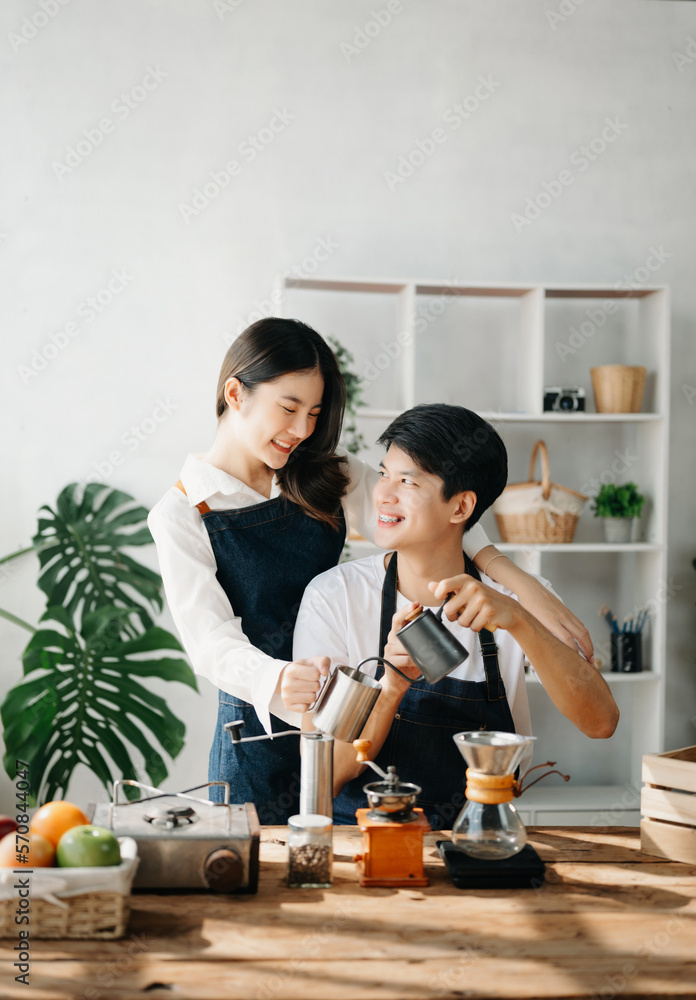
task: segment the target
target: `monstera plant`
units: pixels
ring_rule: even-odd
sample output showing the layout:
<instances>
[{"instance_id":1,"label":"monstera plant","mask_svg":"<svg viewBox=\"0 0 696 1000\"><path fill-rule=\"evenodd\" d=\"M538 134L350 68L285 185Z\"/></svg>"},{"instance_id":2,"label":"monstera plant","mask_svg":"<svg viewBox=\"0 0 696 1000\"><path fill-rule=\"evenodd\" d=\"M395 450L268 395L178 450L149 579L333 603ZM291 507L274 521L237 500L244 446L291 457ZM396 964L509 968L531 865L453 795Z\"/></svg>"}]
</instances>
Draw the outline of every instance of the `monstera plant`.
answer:
<instances>
[{"instance_id":1,"label":"monstera plant","mask_svg":"<svg viewBox=\"0 0 696 1000\"><path fill-rule=\"evenodd\" d=\"M180 654L182 647L174 635L155 625L150 612L162 610L161 577L126 554L126 549L153 543L145 521L148 512L125 493L96 482L83 487L72 483L59 494L54 510L46 505L39 510L38 532L32 540L41 567L38 583L48 602L37 628L1 608L0 615L33 633L22 656L24 678L8 692L0 708L5 746L4 768L14 779L18 760L27 765L32 803L64 796L75 769L81 764L90 769L110 793L114 777L137 778L131 748L140 752L149 781L157 787L168 774L165 759L154 742L173 759L184 746L185 724L141 680L149 677L181 682L197 691L194 673ZM6 562L33 549L25 549L1 560Z\"/></svg>"}]
</instances>

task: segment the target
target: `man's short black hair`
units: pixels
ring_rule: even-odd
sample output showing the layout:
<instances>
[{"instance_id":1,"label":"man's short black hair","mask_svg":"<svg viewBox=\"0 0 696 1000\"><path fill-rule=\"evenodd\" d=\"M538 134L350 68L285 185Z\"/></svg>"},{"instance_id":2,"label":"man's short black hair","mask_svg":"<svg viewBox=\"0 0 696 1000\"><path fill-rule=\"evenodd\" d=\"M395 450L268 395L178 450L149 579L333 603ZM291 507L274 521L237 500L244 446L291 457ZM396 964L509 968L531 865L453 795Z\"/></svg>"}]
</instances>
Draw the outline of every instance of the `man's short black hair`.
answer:
<instances>
[{"instance_id":1,"label":"man's short black hair","mask_svg":"<svg viewBox=\"0 0 696 1000\"><path fill-rule=\"evenodd\" d=\"M406 411L396 418L378 439L378 443L388 449L392 444L406 453L425 472L439 476L443 482L442 493L445 503L459 492L473 491L477 498L475 507L465 526L465 531L473 526L504 489L508 473L507 452L501 438L490 424L472 411L460 406L445 404L421 404Z\"/></svg>"}]
</instances>

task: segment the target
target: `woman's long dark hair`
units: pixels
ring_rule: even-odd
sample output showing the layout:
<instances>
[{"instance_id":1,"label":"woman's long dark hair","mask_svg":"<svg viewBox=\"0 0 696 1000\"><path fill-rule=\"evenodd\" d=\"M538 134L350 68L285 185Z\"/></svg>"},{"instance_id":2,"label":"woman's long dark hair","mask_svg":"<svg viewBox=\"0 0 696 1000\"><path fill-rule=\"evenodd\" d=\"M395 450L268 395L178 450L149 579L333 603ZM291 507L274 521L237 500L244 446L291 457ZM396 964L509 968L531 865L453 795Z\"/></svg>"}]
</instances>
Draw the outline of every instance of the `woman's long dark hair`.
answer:
<instances>
[{"instance_id":1,"label":"woman's long dark hair","mask_svg":"<svg viewBox=\"0 0 696 1000\"><path fill-rule=\"evenodd\" d=\"M223 361L218 382L216 412L219 420L226 409L225 384L232 377L237 377L251 394L260 383L272 382L286 374L315 371L320 373L324 381L322 407L313 433L292 452L285 467L276 473L283 494L301 506L309 516L339 528L339 504L349 482L345 460L335 453L340 436L346 397L345 383L333 352L320 335L309 326L297 320L270 317L259 320L247 328L230 346Z\"/></svg>"}]
</instances>

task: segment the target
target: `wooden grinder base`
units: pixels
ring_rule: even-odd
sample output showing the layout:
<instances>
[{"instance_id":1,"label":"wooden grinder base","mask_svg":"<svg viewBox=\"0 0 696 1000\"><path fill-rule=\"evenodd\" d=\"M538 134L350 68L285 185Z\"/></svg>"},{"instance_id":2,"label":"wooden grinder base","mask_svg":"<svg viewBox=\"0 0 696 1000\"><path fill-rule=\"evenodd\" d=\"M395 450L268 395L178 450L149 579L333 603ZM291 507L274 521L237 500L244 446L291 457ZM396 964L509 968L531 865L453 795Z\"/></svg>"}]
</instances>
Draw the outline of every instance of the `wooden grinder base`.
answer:
<instances>
[{"instance_id":1,"label":"wooden grinder base","mask_svg":"<svg viewBox=\"0 0 696 1000\"><path fill-rule=\"evenodd\" d=\"M354 857L360 876L360 885L364 887L403 887L407 886L422 887L429 885L429 880L424 876L423 863L423 835L432 829L421 808L414 809L417 818L407 823L375 821L368 817L369 809L363 808L356 811L357 824L362 832L363 844L363 853Z\"/></svg>"}]
</instances>

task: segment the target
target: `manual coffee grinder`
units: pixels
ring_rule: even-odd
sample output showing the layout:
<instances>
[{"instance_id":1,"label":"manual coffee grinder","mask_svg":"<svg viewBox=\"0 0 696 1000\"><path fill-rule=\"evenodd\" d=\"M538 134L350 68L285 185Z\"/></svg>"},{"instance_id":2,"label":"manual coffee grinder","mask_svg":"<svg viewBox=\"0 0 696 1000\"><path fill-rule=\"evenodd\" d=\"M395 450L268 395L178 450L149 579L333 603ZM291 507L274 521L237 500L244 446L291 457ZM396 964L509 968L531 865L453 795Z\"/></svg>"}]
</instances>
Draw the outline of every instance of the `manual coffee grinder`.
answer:
<instances>
[{"instance_id":1,"label":"manual coffee grinder","mask_svg":"<svg viewBox=\"0 0 696 1000\"><path fill-rule=\"evenodd\" d=\"M383 780L365 785L363 789L370 807L356 810L357 823L363 835L363 853L354 857L360 873L360 885L364 887L380 887L427 886L429 882L423 870L423 836L431 827L421 808L414 807L421 789L418 785L400 781L393 766L389 766L386 773L367 756L372 742L358 739L352 742L357 752L357 761L367 763Z\"/></svg>"}]
</instances>

